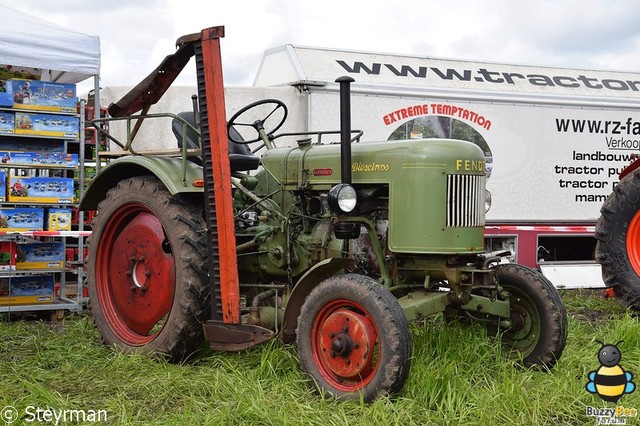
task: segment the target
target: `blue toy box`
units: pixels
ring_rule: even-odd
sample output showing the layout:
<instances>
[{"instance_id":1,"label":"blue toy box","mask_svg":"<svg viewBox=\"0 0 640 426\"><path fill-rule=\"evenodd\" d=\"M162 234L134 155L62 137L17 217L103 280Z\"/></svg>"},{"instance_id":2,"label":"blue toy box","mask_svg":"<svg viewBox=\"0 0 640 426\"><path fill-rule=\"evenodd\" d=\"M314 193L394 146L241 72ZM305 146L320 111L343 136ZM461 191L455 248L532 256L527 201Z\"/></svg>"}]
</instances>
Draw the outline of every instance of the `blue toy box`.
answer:
<instances>
[{"instance_id":1,"label":"blue toy box","mask_svg":"<svg viewBox=\"0 0 640 426\"><path fill-rule=\"evenodd\" d=\"M34 303L52 303L54 294L54 278L50 275L29 275L25 276L18 276L7 278L0 278L0 304L5 305L36 304Z\"/></svg>"},{"instance_id":2,"label":"blue toy box","mask_svg":"<svg viewBox=\"0 0 640 426\"><path fill-rule=\"evenodd\" d=\"M43 230L44 224L44 210L41 208L0 208L0 232L14 232L35 231L39 231Z\"/></svg>"},{"instance_id":3,"label":"blue toy box","mask_svg":"<svg viewBox=\"0 0 640 426\"><path fill-rule=\"evenodd\" d=\"M5 92L0 92L0 107L12 107L13 105L13 99L11 95Z\"/></svg>"},{"instance_id":4,"label":"blue toy box","mask_svg":"<svg viewBox=\"0 0 640 426\"><path fill-rule=\"evenodd\" d=\"M64 141L59 139L33 138L12 137L4 136L0 144L0 148L4 151L16 151L59 152L65 152Z\"/></svg>"},{"instance_id":5,"label":"blue toy box","mask_svg":"<svg viewBox=\"0 0 640 426\"><path fill-rule=\"evenodd\" d=\"M79 138L79 118L70 116L49 114L43 114L15 112L15 128L14 133L19 134L49 136L69 138Z\"/></svg>"},{"instance_id":6,"label":"blue toy box","mask_svg":"<svg viewBox=\"0 0 640 426\"><path fill-rule=\"evenodd\" d=\"M16 264L16 270L61 268L64 266L65 256L64 244L61 242L37 242L35 243L18 243L16 250L17 255Z\"/></svg>"},{"instance_id":7,"label":"blue toy box","mask_svg":"<svg viewBox=\"0 0 640 426\"><path fill-rule=\"evenodd\" d=\"M14 112L0 112L0 134L10 134L14 133L15 126L14 123Z\"/></svg>"},{"instance_id":8,"label":"blue toy box","mask_svg":"<svg viewBox=\"0 0 640 426\"><path fill-rule=\"evenodd\" d=\"M21 203L30 202L69 204L73 203L74 199L74 178L31 177L23 177L11 176L9 180L8 197L8 201Z\"/></svg>"},{"instance_id":9,"label":"blue toy box","mask_svg":"<svg viewBox=\"0 0 640 426\"><path fill-rule=\"evenodd\" d=\"M49 166L54 165L66 167L78 167L78 154L74 154L61 152L22 152L0 151L0 163L2 164L31 166L40 165L44 165Z\"/></svg>"},{"instance_id":10,"label":"blue toy box","mask_svg":"<svg viewBox=\"0 0 640 426\"><path fill-rule=\"evenodd\" d=\"M6 93L6 77L2 74L6 73L6 69L0 66L0 77L3 77L0 80L0 107L13 107L13 99L10 93Z\"/></svg>"},{"instance_id":11,"label":"blue toy box","mask_svg":"<svg viewBox=\"0 0 640 426\"><path fill-rule=\"evenodd\" d=\"M77 105L76 88L75 84L70 84L49 82L34 80L12 79L6 81L6 91L8 95L12 96L14 108L44 111L76 113L77 109Z\"/></svg>"}]
</instances>

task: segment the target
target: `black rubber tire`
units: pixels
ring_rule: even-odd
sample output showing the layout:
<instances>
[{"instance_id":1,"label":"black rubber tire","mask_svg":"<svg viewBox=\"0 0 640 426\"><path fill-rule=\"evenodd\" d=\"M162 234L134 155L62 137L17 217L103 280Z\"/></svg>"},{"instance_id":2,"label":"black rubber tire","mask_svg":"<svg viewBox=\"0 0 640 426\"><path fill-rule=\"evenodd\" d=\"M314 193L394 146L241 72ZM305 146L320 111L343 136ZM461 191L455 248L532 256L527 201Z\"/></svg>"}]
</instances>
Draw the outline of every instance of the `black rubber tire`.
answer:
<instances>
[{"instance_id":1,"label":"black rubber tire","mask_svg":"<svg viewBox=\"0 0 640 426\"><path fill-rule=\"evenodd\" d=\"M347 399L361 399L368 403L379 396L394 394L402 390L410 369L412 344L408 322L396 298L385 288L369 277L355 274L333 276L322 282L309 293L301 309L297 330L297 346L301 367L308 376L311 386L321 395L342 400ZM374 325L368 329L375 329L377 335L376 342L377 358L373 369L364 380L346 379L326 369L326 363L318 358L313 339L320 339L320 335L314 335L314 324L321 319L323 314L328 314L329 307L335 302L344 304L341 309L355 312L364 317ZM342 390L335 385L339 383L345 384Z\"/></svg>"},{"instance_id":2,"label":"black rubber tire","mask_svg":"<svg viewBox=\"0 0 640 426\"><path fill-rule=\"evenodd\" d=\"M501 264L496 267L496 276L501 287L508 292L511 308L511 319L514 329L500 331L503 346L508 353L521 360L524 367L545 368L551 368L560 357L565 346L568 328L567 313L559 295L551 282L540 273L525 266L514 264ZM531 324L528 326L518 327L518 323ZM520 338L520 333L527 333L524 337ZM531 323L527 323L527 318L532 318Z\"/></svg>"},{"instance_id":3,"label":"black rubber tire","mask_svg":"<svg viewBox=\"0 0 640 426\"><path fill-rule=\"evenodd\" d=\"M613 287L615 295L622 305L640 312L640 277L632 266L627 249L627 231L635 216L640 210L640 170L636 170L619 182L612 193L601 207L601 215L596 225L595 236L597 240L596 249L596 261L602 266L602 277L606 287Z\"/></svg>"},{"instance_id":4,"label":"black rubber tire","mask_svg":"<svg viewBox=\"0 0 640 426\"><path fill-rule=\"evenodd\" d=\"M186 199L171 195L157 178L150 176L140 176L120 181L117 186L108 191L105 199L99 204L97 214L92 224L92 234L88 242L87 270L90 305L94 321L101 334L103 342L127 353L138 353L153 354L166 357L173 362L183 361L201 347L204 340L202 325L210 316L210 291L208 286L206 252L206 236L202 210ZM170 306L168 313L164 316L158 331L151 334L150 340L140 344L127 340L119 330L126 330L117 320L113 320L115 311L109 311L109 303L104 291L98 291L96 283L100 280L108 286L127 285L122 278L124 271L113 275L99 259L106 259L100 250L101 246L109 237L103 238L106 229L113 229L113 215L132 205L144 205L161 223L168 247L163 249L173 257L175 282L172 301L169 295ZM135 305L129 308L135 315L135 310L145 308ZM119 225L126 225L126 218Z\"/></svg>"}]
</instances>

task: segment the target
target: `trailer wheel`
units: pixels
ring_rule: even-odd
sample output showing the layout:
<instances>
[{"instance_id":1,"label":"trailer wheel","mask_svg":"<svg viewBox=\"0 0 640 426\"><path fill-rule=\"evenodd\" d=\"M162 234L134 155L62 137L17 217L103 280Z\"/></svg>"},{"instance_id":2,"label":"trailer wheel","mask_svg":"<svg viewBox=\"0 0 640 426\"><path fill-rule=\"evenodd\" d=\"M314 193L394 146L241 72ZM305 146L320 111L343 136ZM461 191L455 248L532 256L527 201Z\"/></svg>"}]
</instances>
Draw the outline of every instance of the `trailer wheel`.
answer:
<instances>
[{"instance_id":1,"label":"trailer wheel","mask_svg":"<svg viewBox=\"0 0 640 426\"><path fill-rule=\"evenodd\" d=\"M386 289L369 277L353 274L334 276L322 282L309 293L301 309L297 331L297 346L301 366L318 392L324 395L340 399L362 399L368 402L379 396L396 393L402 389L410 368L411 338L407 320L396 298Z\"/></svg>"},{"instance_id":2,"label":"trailer wheel","mask_svg":"<svg viewBox=\"0 0 640 426\"><path fill-rule=\"evenodd\" d=\"M105 199L99 204L97 215L92 224L93 233L89 240L87 264L90 304L94 320L104 342L128 353L138 352L159 354L179 362L195 351L203 341L202 323L210 316L207 276L206 241L201 211L185 199L171 195L156 177L142 176L120 181L117 186L109 190Z\"/></svg>"},{"instance_id":3,"label":"trailer wheel","mask_svg":"<svg viewBox=\"0 0 640 426\"><path fill-rule=\"evenodd\" d=\"M502 289L508 292L511 309L510 319L512 327L506 331L500 330L502 343L508 354L515 358L521 359L524 366L528 367L551 368L560 357L565 346L567 335L567 314L559 295L551 283L542 274L521 265L511 264L501 264L496 267L496 276Z\"/></svg>"},{"instance_id":4,"label":"trailer wheel","mask_svg":"<svg viewBox=\"0 0 640 426\"><path fill-rule=\"evenodd\" d=\"M602 266L602 275L605 285L613 288L616 296L623 305L636 311L640 311L640 170L636 170L620 181L601 209L601 216L596 224L595 235L597 240L596 249L596 261Z\"/></svg>"}]
</instances>

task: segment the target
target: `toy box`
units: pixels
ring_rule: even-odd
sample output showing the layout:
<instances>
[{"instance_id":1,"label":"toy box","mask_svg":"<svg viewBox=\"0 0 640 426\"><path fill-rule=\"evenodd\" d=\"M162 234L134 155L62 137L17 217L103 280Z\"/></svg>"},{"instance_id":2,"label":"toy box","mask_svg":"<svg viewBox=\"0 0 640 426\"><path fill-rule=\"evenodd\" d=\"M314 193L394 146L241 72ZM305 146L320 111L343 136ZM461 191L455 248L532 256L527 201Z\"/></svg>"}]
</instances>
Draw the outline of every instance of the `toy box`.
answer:
<instances>
[{"instance_id":1,"label":"toy box","mask_svg":"<svg viewBox=\"0 0 640 426\"><path fill-rule=\"evenodd\" d=\"M3 137L0 143L0 149L3 151L26 151L49 152L64 152L65 150L64 141L59 139L28 138L19 138Z\"/></svg>"},{"instance_id":2,"label":"toy box","mask_svg":"<svg viewBox=\"0 0 640 426\"><path fill-rule=\"evenodd\" d=\"M71 204L74 200L74 178L31 177L25 177L9 176L8 201L21 203L28 202L35 202L65 204Z\"/></svg>"},{"instance_id":3,"label":"toy box","mask_svg":"<svg viewBox=\"0 0 640 426\"><path fill-rule=\"evenodd\" d=\"M53 276L47 275L26 275L12 277L0 278L0 304L5 305L11 305L43 303L52 303L54 292L54 281Z\"/></svg>"},{"instance_id":4,"label":"toy box","mask_svg":"<svg viewBox=\"0 0 640 426\"><path fill-rule=\"evenodd\" d=\"M73 113L77 112L77 105L76 88L75 84L58 83L33 80L11 79L6 81L6 93L12 96L14 108L46 111L65 112Z\"/></svg>"},{"instance_id":5,"label":"toy box","mask_svg":"<svg viewBox=\"0 0 640 426\"><path fill-rule=\"evenodd\" d=\"M71 209L57 208L48 208L46 216L46 230L51 231L71 231L72 213Z\"/></svg>"},{"instance_id":6,"label":"toy box","mask_svg":"<svg viewBox=\"0 0 640 426\"><path fill-rule=\"evenodd\" d=\"M16 112L14 122L14 132L17 134L22 134L48 136L70 138L78 138L79 134L79 118L71 116L48 114L43 114Z\"/></svg>"},{"instance_id":7,"label":"toy box","mask_svg":"<svg viewBox=\"0 0 640 426\"><path fill-rule=\"evenodd\" d=\"M0 271L7 271L16 269L16 245L14 241L0 241Z\"/></svg>"},{"instance_id":8,"label":"toy box","mask_svg":"<svg viewBox=\"0 0 640 426\"><path fill-rule=\"evenodd\" d=\"M7 93L7 82L11 79L31 79L35 80L39 79L39 76L33 74L34 69L30 67L30 69L18 67L11 65L0 65L0 107L13 107L13 98L12 93Z\"/></svg>"},{"instance_id":9,"label":"toy box","mask_svg":"<svg viewBox=\"0 0 640 426\"><path fill-rule=\"evenodd\" d=\"M0 232L14 232L35 231L39 231L43 230L43 221L44 211L40 208L0 208Z\"/></svg>"},{"instance_id":10,"label":"toy box","mask_svg":"<svg viewBox=\"0 0 640 426\"><path fill-rule=\"evenodd\" d=\"M10 93L7 93L7 84L6 80L0 80L0 107L12 107L13 105L13 98Z\"/></svg>"},{"instance_id":11,"label":"toy box","mask_svg":"<svg viewBox=\"0 0 640 426\"><path fill-rule=\"evenodd\" d=\"M0 91L0 107L12 107L13 105L13 99L11 95L12 94L5 93L7 92Z\"/></svg>"},{"instance_id":12,"label":"toy box","mask_svg":"<svg viewBox=\"0 0 640 426\"><path fill-rule=\"evenodd\" d=\"M6 174L6 170L0 170L0 202L2 202L6 201L6 193L7 183Z\"/></svg>"},{"instance_id":13,"label":"toy box","mask_svg":"<svg viewBox=\"0 0 640 426\"><path fill-rule=\"evenodd\" d=\"M32 166L35 165L54 165L66 167L76 167L78 164L78 154L65 153L61 152L22 152L0 151L0 162L3 164Z\"/></svg>"},{"instance_id":14,"label":"toy box","mask_svg":"<svg viewBox=\"0 0 640 426\"><path fill-rule=\"evenodd\" d=\"M35 243L18 243L16 250L16 270L44 269L53 268L63 268L65 257L64 244L61 242L37 242Z\"/></svg>"},{"instance_id":15,"label":"toy box","mask_svg":"<svg viewBox=\"0 0 640 426\"><path fill-rule=\"evenodd\" d=\"M25 68L21 68L10 65L0 65L0 107L13 107L13 98L12 93L7 93L7 81L11 79L36 79L40 78L32 73L33 69L28 70Z\"/></svg>"},{"instance_id":16,"label":"toy box","mask_svg":"<svg viewBox=\"0 0 640 426\"><path fill-rule=\"evenodd\" d=\"M10 134L14 133L15 126L14 121L15 116L13 112L0 112L0 134Z\"/></svg>"}]
</instances>

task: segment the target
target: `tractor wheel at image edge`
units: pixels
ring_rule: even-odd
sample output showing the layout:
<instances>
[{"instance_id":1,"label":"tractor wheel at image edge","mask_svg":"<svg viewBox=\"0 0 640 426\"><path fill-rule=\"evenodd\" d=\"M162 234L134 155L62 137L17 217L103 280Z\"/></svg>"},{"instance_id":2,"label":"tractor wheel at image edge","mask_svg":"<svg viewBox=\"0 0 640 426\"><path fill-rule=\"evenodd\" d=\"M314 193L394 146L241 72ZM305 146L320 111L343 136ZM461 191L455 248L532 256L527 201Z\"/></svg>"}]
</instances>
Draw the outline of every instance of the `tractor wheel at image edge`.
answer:
<instances>
[{"instance_id":1,"label":"tractor wheel at image edge","mask_svg":"<svg viewBox=\"0 0 640 426\"><path fill-rule=\"evenodd\" d=\"M92 234L89 240L87 265L90 305L94 321L105 343L128 353L151 353L166 357L175 362L183 360L199 348L203 341L202 323L210 316L210 299L207 279L206 238L201 211L187 200L170 194L157 178L147 176L121 180L116 187L109 190L106 197L98 206L98 212L92 224Z\"/></svg>"},{"instance_id":2,"label":"tractor wheel at image edge","mask_svg":"<svg viewBox=\"0 0 640 426\"><path fill-rule=\"evenodd\" d=\"M521 359L524 367L547 368L552 367L560 357L565 346L567 335L567 314L559 295L549 280L540 273L522 265L510 264L501 264L496 267L496 276L502 289L508 292L511 310L510 318L511 328L507 330L500 330L502 345L510 357Z\"/></svg>"},{"instance_id":3,"label":"tractor wheel at image edge","mask_svg":"<svg viewBox=\"0 0 640 426\"><path fill-rule=\"evenodd\" d=\"M369 277L353 274L347 274L328 278L313 289L307 297L301 309L297 329L297 346L301 367L309 377L312 386L322 394L339 399L363 399L366 403L381 395L394 394L402 389L410 368L412 344L408 322L396 298L385 288Z\"/></svg>"},{"instance_id":4,"label":"tractor wheel at image edge","mask_svg":"<svg viewBox=\"0 0 640 426\"><path fill-rule=\"evenodd\" d=\"M595 236L597 240L596 249L596 261L602 266L602 275L605 285L614 289L615 296L623 305L636 311L640 311L640 170L635 170L619 182L601 208L601 215L596 225Z\"/></svg>"}]
</instances>

